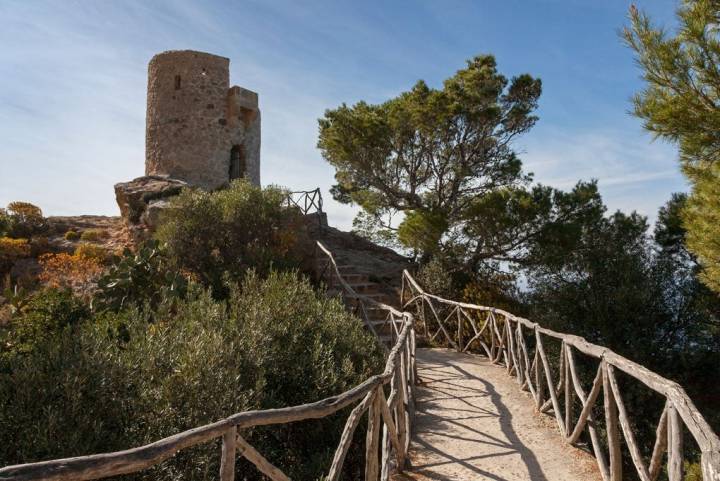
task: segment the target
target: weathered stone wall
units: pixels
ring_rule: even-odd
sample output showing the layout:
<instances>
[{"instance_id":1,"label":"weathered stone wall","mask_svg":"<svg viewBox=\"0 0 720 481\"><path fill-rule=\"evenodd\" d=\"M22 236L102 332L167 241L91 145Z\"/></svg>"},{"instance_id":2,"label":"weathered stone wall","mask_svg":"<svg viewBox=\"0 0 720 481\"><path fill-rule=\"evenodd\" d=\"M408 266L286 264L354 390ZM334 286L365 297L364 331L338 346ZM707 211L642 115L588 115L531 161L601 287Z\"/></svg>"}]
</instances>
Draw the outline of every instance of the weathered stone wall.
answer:
<instances>
[{"instance_id":1,"label":"weathered stone wall","mask_svg":"<svg viewBox=\"0 0 720 481\"><path fill-rule=\"evenodd\" d=\"M146 175L161 175L184 181L191 185L207 189L217 189L229 182L231 151L237 145L243 153L246 175L255 184L260 184L260 116L257 93L238 87L229 88L229 59L211 54L193 51L168 51L157 55L149 62L146 131Z\"/></svg>"}]
</instances>

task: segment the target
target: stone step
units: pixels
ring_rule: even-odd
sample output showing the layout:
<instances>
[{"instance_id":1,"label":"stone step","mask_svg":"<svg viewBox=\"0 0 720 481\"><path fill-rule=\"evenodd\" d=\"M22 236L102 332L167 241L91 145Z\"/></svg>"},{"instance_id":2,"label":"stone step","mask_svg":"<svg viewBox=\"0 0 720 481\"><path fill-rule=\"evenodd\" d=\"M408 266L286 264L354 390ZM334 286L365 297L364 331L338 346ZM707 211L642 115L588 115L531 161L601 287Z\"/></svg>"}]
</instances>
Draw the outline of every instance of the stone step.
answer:
<instances>
[{"instance_id":1,"label":"stone step","mask_svg":"<svg viewBox=\"0 0 720 481\"><path fill-rule=\"evenodd\" d=\"M353 290L358 293L367 294L373 294L378 293L380 286L375 283L348 283Z\"/></svg>"},{"instance_id":2,"label":"stone step","mask_svg":"<svg viewBox=\"0 0 720 481\"><path fill-rule=\"evenodd\" d=\"M367 281L367 279L361 279L355 278L355 275L351 276L343 277L343 281L357 292L364 292L375 289L376 290L380 288L379 284ZM342 284L337 277L333 276L333 277L328 283L329 287L340 288ZM348 278L352 277L352 279Z\"/></svg>"},{"instance_id":3,"label":"stone step","mask_svg":"<svg viewBox=\"0 0 720 481\"><path fill-rule=\"evenodd\" d=\"M392 346L393 339L391 335L379 335L378 337L380 341L384 344L389 347L393 347Z\"/></svg>"},{"instance_id":4,"label":"stone step","mask_svg":"<svg viewBox=\"0 0 720 481\"><path fill-rule=\"evenodd\" d=\"M360 294L364 297L384 304L389 304L394 301L387 295L383 293L370 293L366 294ZM355 298L346 296L346 300L353 303L353 304L357 302ZM370 307L372 306L367 306L366 309Z\"/></svg>"},{"instance_id":5,"label":"stone step","mask_svg":"<svg viewBox=\"0 0 720 481\"><path fill-rule=\"evenodd\" d=\"M379 335L388 335L394 332L392 325L383 321L369 321L375 331Z\"/></svg>"},{"instance_id":6,"label":"stone step","mask_svg":"<svg viewBox=\"0 0 720 481\"><path fill-rule=\"evenodd\" d=\"M367 283L369 279L367 275L363 274L351 273L343 273L342 276L344 281L351 285L355 283ZM333 278L334 282L337 282L337 279L334 275Z\"/></svg>"}]
</instances>

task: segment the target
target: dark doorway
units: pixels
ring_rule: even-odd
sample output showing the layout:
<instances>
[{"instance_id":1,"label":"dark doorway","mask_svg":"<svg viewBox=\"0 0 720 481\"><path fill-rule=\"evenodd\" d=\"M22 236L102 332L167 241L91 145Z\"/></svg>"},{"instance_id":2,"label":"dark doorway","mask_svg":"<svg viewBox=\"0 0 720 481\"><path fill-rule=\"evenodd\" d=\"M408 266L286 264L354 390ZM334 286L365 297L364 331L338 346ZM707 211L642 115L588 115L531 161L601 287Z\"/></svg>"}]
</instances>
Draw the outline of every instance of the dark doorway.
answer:
<instances>
[{"instance_id":1,"label":"dark doorway","mask_svg":"<svg viewBox=\"0 0 720 481\"><path fill-rule=\"evenodd\" d=\"M232 180L245 177L246 171L246 165L244 149L241 145L236 145L232 147L231 152L230 163L229 178L232 182Z\"/></svg>"}]
</instances>

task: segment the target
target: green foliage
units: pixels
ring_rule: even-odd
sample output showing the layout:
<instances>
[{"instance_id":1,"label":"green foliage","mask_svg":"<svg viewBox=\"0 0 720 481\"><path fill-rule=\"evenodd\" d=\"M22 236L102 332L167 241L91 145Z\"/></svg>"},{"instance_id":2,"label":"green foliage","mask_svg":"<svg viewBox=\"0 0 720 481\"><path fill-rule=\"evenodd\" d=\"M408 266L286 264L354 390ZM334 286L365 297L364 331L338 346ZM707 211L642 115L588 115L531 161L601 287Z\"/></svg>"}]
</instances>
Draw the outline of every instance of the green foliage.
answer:
<instances>
[{"instance_id":1,"label":"green foliage","mask_svg":"<svg viewBox=\"0 0 720 481\"><path fill-rule=\"evenodd\" d=\"M415 276L419 283L426 292L449 299L459 299L458 292L453 283L452 271L448 268L440 257L435 257L428 262L421 266Z\"/></svg>"},{"instance_id":2,"label":"green foliage","mask_svg":"<svg viewBox=\"0 0 720 481\"><path fill-rule=\"evenodd\" d=\"M32 351L16 355L12 362L0 360L0 459L9 464L114 450L140 445L250 409L260 409L299 404L340 393L382 369L383 356L374 339L339 302L315 293L309 283L292 273L279 274L271 273L265 281L251 273L240 287L231 287L229 302L215 302L208 292L194 286L185 299L173 304L163 303L152 313L133 309L119 313L105 312L71 330L56 330L54 338L40 338ZM330 464L347 412L328 418L248 430L242 435L267 457L295 479L317 479ZM216 480L219 459L217 443L208 443L182 452L159 466L128 479L179 480ZM261 480L256 469L238 462L238 479Z\"/></svg>"},{"instance_id":3,"label":"green foliage","mask_svg":"<svg viewBox=\"0 0 720 481\"><path fill-rule=\"evenodd\" d=\"M113 258L113 262L109 269L98 281L98 290L95 300L97 307L118 311L130 305L137 305L142 306L147 303L150 307L156 307L160 302L183 298L187 291L187 280L171 265L167 256L156 239L144 242L135 253L126 248L120 257Z\"/></svg>"},{"instance_id":4,"label":"green foliage","mask_svg":"<svg viewBox=\"0 0 720 481\"><path fill-rule=\"evenodd\" d=\"M0 208L0 237L4 237L9 236L12 230L13 220L9 214L6 209Z\"/></svg>"},{"instance_id":5,"label":"green foliage","mask_svg":"<svg viewBox=\"0 0 720 481\"><path fill-rule=\"evenodd\" d=\"M26 202L17 201L8 204L5 217L9 219L9 236L17 238L28 238L36 234L44 233L47 229L47 224L40 208L30 203Z\"/></svg>"},{"instance_id":6,"label":"green foliage","mask_svg":"<svg viewBox=\"0 0 720 481\"><path fill-rule=\"evenodd\" d=\"M105 263L109 259L110 255L108 251L105 247L87 242L81 242L75 249L74 255L77 257L81 257L98 261L100 263Z\"/></svg>"},{"instance_id":7,"label":"green foliage","mask_svg":"<svg viewBox=\"0 0 720 481\"><path fill-rule=\"evenodd\" d=\"M684 193L673 193L670 200L663 206L659 209L657 222L654 231L654 238L659 247L670 254L678 254L685 249L685 244L687 232L682 223L682 213L685 207L688 196Z\"/></svg>"},{"instance_id":8,"label":"green foliage","mask_svg":"<svg viewBox=\"0 0 720 481\"><path fill-rule=\"evenodd\" d=\"M720 425L716 407L720 392L715 383L707 381L720 375L720 300L696 279L698 266L682 244L685 234L679 220L684 196L674 196L659 213L654 240L647 235L648 224L645 218L634 213L627 215L618 212L606 218L600 211L594 219L591 215L566 242L545 244L543 257L525 271L532 291L528 292L529 318L547 327L585 337L590 341L607 347L657 372L682 384L712 424ZM641 443L653 439L654 428L648 420L655 419L660 408L647 390L638 385L629 390L625 402L633 410Z\"/></svg>"},{"instance_id":9,"label":"green foliage","mask_svg":"<svg viewBox=\"0 0 720 481\"><path fill-rule=\"evenodd\" d=\"M323 155L336 169L337 184L333 189L333 195L338 201L358 203L382 231L398 234L386 219L397 212L406 212L410 217L401 237L408 247L436 250L444 235L462 222L463 209L469 200L496 190L524 184L528 178L521 173L521 164L510 144L512 139L530 129L537 119L533 114L541 89L541 81L523 74L509 81L497 71L495 59L487 54L470 60L467 66L445 81L442 89L432 89L420 80L410 91L377 106L361 102L351 107L344 105L326 112L319 122L320 132L318 145ZM432 236L421 240L421 233L428 231Z\"/></svg>"},{"instance_id":10,"label":"green foliage","mask_svg":"<svg viewBox=\"0 0 720 481\"><path fill-rule=\"evenodd\" d=\"M7 237L0 237L0 274L3 274L9 271L16 260L29 256L31 252L31 248L27 239L18 239Z\"/></svg>"},{"instance_id":11,"label":"green foliage","mask_svg":"<svg viewBox=\"0 0 720 481\"><path fill-rule=\"evenodd\" d=\"M76 241L80 239L80 233L74 230L69 230L64 234L64 238L69 241Z\"/></svg>"},{"instance_id":12,"label":"green foliage","mask_svg":"<svg viewBox=\"0 0 720 481\"><path fill-rule=\"evenodd\" d=\"M702 170L698 169L692 177L694 181L693 190L683 213L683 220L687 230L687 245L690 251L697 256L698 260L703 267L700 277L707 286L717 293L720 293L720 161Z\"/></svg>"},{"instance_id":13,"label":"green foliage","mask_svg":"<svg viewBox=\"0 0 720 481\"><path fill-rule=\"evenodd\" d=\"M448 222L446 217L437 213L415 210L417 211L409 211L397 229L397 236L399 241L405 246L426 255L431 255L439 249L441 238L448 228Z\"/></svg>"},{"instance_id":14,"label":"green foliage","mask_svg":"<svg viewBox=\"0 0 720 481\"><path fill-rule=\"evenodd\" d=\"M107 238L108 234L107 230L101 229L88 229L84 230L80 236L80 239L86 241L99 241Z\"/></svg>"},{"instance_id":15,"label":"green foliage","mask_svg":"<svg viewBox=\"0 0 720 481\"><path fill-rule=\"evenodd\" d=\"M167 245L168 254L177 267L190 273L212 288L216 297L224 297L227 293L225 285L226 280L240 280L251 267L261 274L268 272L271 267L278 269L293 268L299 266L308 248L308 243L301 217L295 210L284 207L286 192L276 187L259 188L244 180L233 181L229 188L211 193L186 189L172 201L172 208L168 209L157 232L157 238Z\"/></svg>"},{"instance_id":16,"label":"green foliage","mask_svg":"<svg viewBox=\"0 0 720 481\"><path fill-rule=\"evenodd\" d=\"M353 220L353 224L352 232L360 236L365 238L378 245L398 250L402 250L402 246L398 241L397 237L393 229L379 227L379 219L375 216L363 210L357 214Z\"/></svg>"},{"instance_id":17,"label":"green foliage","mask_svg":"<svg viewBox=\"0 0 720 481\"><path fill-rule=\"evenodd\" d=\"M514 188L497 190L485 196L476 198L469 202L464 214L465 220L461 236L453 240L452 249L468 271L477 272L486 264L498 266L498 262L511 262L523 265L546 262L545 256L552 255L560 246L571 250L583 225L598 220L605 211L595 182L585 183L579 182L569 193L541 185L529 189Z\"/></svg>"},{"instance_id":18,"label":"green foliage","mask_svg":"<svg viewBox=\"0 0 720 481\"><path fill-rule=\"evenodd\" d=\"M630 11L631 25L624 30L624 37L628 45L634 50L646 84L645 89L634 97L634 113L644 121L645 128L659 137L679 144L681 164L692 185L692 191L687 206L684 221L688 231L687 242L689 248L697 257L704 268L701 278L713 290L720 293L720 199L720 138L716 135L720 128L720 107L716 100L720 94L720 41L717 28L720 7L717 2L704 0L683 0L678 11L679 30L674 37L653 24L648 16L634 8Z\"/></svg>"},{"instance_id":19,"label":"green foliage","mask_svg":"<svg viewBox=\"0 0 720 481\"><path fill-rule=\"evenodd\" d=\"M86 305L72 294L71 290L49 289L37 293L22 301L20 309L14 317L10 325L5 328L7 332L2 337L2 355L31 352L38 344L42 344L45 340L55 338L58 333L74 327L89 316L89 311Z\"/></svg>"}]
</instances>

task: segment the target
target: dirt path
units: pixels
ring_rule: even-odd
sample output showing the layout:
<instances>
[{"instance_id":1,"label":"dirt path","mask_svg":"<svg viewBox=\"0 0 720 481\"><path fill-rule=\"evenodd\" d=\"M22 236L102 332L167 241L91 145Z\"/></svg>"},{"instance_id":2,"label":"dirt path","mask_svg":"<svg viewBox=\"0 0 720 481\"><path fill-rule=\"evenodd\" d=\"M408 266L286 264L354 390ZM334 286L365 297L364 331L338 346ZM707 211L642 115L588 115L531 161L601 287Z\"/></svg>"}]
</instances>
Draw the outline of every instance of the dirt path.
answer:
<instances>
[{"instance_id":1,"label":"dirt path","mask_svg":"<svg viewBox=\"0 0 720 481\"><path fill-rule=\"evenodd\" d=\"M442 349L417 349L418 372L423 384L419 387L415 431L411 448L411 462L413 467L404 475L395 477L396 480L422 480L571 481L601 481L594 459L589 454L564 444L552 418L535 413L533 401L529 394L521 391L513 378L508 377L505 369L491 364L486 358Z\"/></svg>"}]
</instances>

